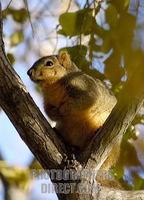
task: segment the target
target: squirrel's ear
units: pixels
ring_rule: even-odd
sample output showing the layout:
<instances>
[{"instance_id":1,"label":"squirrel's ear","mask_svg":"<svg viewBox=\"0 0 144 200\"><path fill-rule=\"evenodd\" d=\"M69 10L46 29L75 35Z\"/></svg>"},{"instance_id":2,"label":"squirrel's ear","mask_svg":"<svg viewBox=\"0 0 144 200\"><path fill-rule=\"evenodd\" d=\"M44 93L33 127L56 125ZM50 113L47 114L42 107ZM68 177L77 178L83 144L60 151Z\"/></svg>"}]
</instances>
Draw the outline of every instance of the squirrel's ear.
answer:
<instances>
[{"instance_id":1,"label":"squirrel's ear","mask_svg":"<svg viewBox=\"0 0 144 200\"><path fill-rule=\"evenodd\" d=\"M71 68L72 64L72 62L70 56L67 51L61 51L58 56L58 59L61 65L62 65L66 68Z\"/></svg>"}]
</instances>

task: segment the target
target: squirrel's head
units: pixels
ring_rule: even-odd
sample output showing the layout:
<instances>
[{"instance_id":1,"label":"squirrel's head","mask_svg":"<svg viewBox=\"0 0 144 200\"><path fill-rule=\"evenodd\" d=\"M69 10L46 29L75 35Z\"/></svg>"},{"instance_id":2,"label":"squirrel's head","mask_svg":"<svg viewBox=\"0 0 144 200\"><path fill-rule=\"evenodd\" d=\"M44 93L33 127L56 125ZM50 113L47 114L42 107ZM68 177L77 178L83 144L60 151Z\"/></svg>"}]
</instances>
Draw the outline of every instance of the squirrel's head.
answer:
<instances>
[{"instance_id":1,"label":"squirrel's head","mask_svg":"<svg viewBox=\"0 0 144 200\"><path fill-rule=\"evenodd\" d=\"M61 51L57 56L51 55L53 56L46 56L41 58L33 64L33 66L29 69L27 73L31 79L31 80L35 82L40 83L46 82L53 83L59 80L70 72L74 71L78 71L78 69L75 64L71 61L70 55L65 51Z\"/></svg>"}]
</instances>

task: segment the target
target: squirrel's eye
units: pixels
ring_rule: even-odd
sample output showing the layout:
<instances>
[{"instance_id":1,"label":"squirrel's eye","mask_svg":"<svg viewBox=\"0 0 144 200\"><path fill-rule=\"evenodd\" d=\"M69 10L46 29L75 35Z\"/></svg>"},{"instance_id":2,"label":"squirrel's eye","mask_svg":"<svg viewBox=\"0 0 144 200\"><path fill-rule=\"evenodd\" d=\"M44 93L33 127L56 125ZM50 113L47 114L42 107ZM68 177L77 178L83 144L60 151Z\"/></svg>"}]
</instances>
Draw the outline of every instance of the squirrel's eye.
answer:
<instances>
[{"instance_id":1,"label":"squirrel's eye","mask_svg":"<svg viewBox=\"0 0 144 200\"><path fill-rule=\"evenodd\" d=\"M53 64L53 62L51 61L47 61L45 65L48 66L52 66Z\"/></svg>"}]
</instances>

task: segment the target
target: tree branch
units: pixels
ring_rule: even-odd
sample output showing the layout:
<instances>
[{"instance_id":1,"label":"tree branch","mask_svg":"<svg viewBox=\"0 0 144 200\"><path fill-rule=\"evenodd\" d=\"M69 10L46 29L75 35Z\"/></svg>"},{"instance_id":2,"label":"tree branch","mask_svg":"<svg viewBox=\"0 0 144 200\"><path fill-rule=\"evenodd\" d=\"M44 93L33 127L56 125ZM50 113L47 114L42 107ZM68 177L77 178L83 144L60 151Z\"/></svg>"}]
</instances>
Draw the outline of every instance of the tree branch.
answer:
<instances>
[{"instance_id":1,"label":"tree branch","mask_svg":"<svg viewBox=\"0 0 144 200\"><path fill-rule=\"evenodd\" d=\"M14 70L11 66L5 54L3 41L2 36L2 15L0 11L0 94L1 92L0 99L0 104L2 108L6 113L9 118L14 125L18 132L20 136L24 141L45 169L58 168L62 161L65 153L65 148L64 146L46 120L40 111L38 107L37 107L27 91L21 80Z\"/></svg>"}]
</instances>

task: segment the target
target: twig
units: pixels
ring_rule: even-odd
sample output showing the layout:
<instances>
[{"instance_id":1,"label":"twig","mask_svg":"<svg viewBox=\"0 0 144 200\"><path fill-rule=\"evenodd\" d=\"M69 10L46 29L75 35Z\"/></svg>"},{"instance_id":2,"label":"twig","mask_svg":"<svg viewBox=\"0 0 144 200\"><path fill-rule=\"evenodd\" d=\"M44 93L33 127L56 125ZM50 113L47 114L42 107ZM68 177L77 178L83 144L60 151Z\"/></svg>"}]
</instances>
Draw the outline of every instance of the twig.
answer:
<instances>
[{"instance_id":1,"label":"twig","mask_svg":"<svg viewBox=\"0 0 144 200\"><path fill-rule=\"evenodd\" d=\"M14 0L10 0L5 10L7 10L12 2Z\"/></svg>"},{"instance_id":2,"label":"twig","mask_svg":"<svg viewBox=\"0 0 144 200\"><path fill-rule=\"evenodd\" d=\"M31 19L31 15L30 14L27 0L23 0L27 10L29 21L31 26L33 38L35 34L34 33L34 29L33 24Z\"/></svg>"},{"instance_id":3,"label":"twig","mask_svg":"<svg viewBox=\"0 0 144 200\"><path fill-rule=\"evenodd\" d=\"M70 8L72 0L69 0L68 6L65 12L68 12Z\"/></svg>"}]
</instances>

